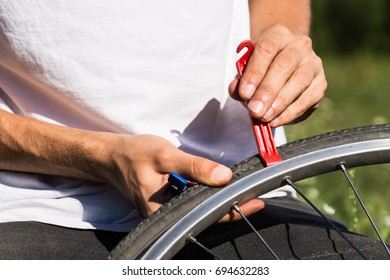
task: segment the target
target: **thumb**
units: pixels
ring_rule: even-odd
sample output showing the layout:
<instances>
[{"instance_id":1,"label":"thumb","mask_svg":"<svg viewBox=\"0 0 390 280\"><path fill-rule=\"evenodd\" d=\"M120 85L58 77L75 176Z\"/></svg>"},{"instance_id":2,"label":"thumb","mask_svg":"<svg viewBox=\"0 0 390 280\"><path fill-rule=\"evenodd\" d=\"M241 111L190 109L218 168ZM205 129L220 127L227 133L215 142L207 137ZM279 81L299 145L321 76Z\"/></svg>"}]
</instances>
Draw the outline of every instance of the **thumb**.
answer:
<instances>
[{"instance_id":1,"label":"thumb","mask_svg":"<svg viewBox=\"0 0 390 280\"><path fill-rule=\"evenodd\" d=\"M223 165L205 158L200 157L187 154L183 152L184 154L182 161L176 161L180 163L176 169L179 174L193 181L207 185L212 186L222 186L226 184L230 181L232 177L232 173L231 169Z\"/></svg>"}]
</instances>

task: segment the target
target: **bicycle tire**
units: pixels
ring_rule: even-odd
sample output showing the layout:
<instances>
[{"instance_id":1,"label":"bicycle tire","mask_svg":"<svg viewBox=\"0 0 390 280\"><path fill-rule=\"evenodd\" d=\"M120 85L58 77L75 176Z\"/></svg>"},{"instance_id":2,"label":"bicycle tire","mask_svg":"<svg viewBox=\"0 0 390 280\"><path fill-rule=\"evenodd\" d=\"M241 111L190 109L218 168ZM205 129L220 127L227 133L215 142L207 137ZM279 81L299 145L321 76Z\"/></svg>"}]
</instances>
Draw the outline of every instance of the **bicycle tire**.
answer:
<instances>
[{"instance_id":1,"label":"bicycle tire","mask_svg":"<svg viewBox=\"0 0 390 280\"><path fill-rule=\"evenodd\" d=\"M202 185L198 185L187 190L171 200L142 222L124 238L110 254L109 259L137 259L144 258L143 254L165 233L175 225L200 204L200 203L235 184L240 184L245 178L255 175L262 174L264 167L257 155L245 160L237 164L232 167L233 175L232 181L225 188L212 188ZM301 156L309 154L317 154L322 151L336 147L343 147L348 144L373 142L386 139L390 141L390 124L369 126L346 129L314 136L288 143L277 148L284 161L281 163L269 168L277 168L278 165L282 166L285 161L291 159L296 159ZM347 162L351 167L381 163L390 162L390 153L381 152L373 154L367 154L367 157L357 154L350 158L347 150L345 159L340 158L340 162ZM297 171L291 175L293 181L298 180L318 174L329 172L337 167L321 166L315 168L311 168L306 171ZM256 185L251 192L245 193L237 202L242 203L250 199L279 187L281 184L275 184L265 187ZM227 208L220 207L221 211L216 211L214 217L208 217L207 221L202 225L198 226L197 233L202 229L215 222L222 216L222 210L226 213ZM184 245L182 240L181 244L175 245L171 248L169 253L165 254L162 258L170 258ZM232 203L230 200L227 204Z\"/></svg>"}]
</instances>

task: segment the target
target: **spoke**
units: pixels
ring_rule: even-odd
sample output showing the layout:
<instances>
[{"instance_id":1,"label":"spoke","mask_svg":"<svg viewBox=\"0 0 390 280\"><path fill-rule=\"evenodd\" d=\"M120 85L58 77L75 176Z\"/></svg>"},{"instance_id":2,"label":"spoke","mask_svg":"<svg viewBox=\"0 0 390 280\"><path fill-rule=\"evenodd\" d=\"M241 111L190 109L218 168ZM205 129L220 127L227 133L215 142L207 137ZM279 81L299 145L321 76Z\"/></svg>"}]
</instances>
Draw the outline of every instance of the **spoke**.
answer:
<instances>
[{"instance_id":1,"label":"spoke","mask_svg":"<svg viewBox=\"0 0 390 280\"><path fill-rule=\"evenodd\" d=\"M195 244L201 248L209 254L213 256L215 259L220 260L222 259L220 258L209 249L198 241L196 238L191 235L188 238L189 241Z\"/></svg>"},{"instance_id":2,"label":"spoke","mask_svg":"<svg viewBox=\"0 0 390 280\"><path fill-rule=\"evenodd\" d=\"M313 204L293 183L290 178L286 177L284 181L287 184L293 188L321 217L341 236L361 257L367 261L367 257L349 240L344 233L341 232L335 224L322 213L322 211Z\"/></svg>"},{"instance_id":3,"label":"spoke","mask_svg":"<svg viewBox=\"0 0 390 280\"><path fill-rule=\"evenodd\" d=\"M359 202L366 215L370 222L372 226L380 240L389 256L390 256L390 252L389 249L380 233L375 224L369 213L369 212L361 198L355 186L350 177L344 164L340 164L339 166L341 170L345 176L350 186Z\"/></svg>"},{"instance_id":4,"label":"spoke","mask_svg":"<svg viewBox=\"0 0 390 280\"><path fill-rule=\"evenodd\" d=\"M236 204L235 204L231 207L237 212L238 212L243 219L250 227L253 231L259 238L261 241L266 247L273 256L275 259L279 260L278 256L275 253L272 249L262 237L252 224L242 212L238 205Z\"/></svg>"}]
</instances>

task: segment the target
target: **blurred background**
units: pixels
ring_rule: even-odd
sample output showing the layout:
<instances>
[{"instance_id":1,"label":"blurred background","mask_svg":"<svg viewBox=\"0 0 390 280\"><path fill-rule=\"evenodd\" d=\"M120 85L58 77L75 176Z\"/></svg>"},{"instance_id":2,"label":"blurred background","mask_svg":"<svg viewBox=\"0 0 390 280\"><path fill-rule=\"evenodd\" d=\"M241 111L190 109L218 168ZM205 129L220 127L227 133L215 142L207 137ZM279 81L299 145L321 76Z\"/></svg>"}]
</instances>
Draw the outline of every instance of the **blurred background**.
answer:
<instances>
[{"instance_id":1,"label":"blurred background","mask_svg":"<svg viewBox=\"0 0 390 280\"><path fill-rule=\"evenodd\" d=\"M315 52L322 58L328 82L328 89L326 95L319 108L309 119L299 124L286 127L287 138L291 141L313 135L344 128L373 124L390 123L390 0L374 0L370 1L356 0L312 0L312 37ZM364 214L357 205L357 201L340 173L335 175L325 175L320 178L307 180L301 183L302 189L324 211L346 221L351 229L361 231L366 234L374 235ZM373 217L385 238L390 243L390 167L385 165L364 170L353 170L349 173L354 177L355 183Z\"/></svg>"}]
</instances>

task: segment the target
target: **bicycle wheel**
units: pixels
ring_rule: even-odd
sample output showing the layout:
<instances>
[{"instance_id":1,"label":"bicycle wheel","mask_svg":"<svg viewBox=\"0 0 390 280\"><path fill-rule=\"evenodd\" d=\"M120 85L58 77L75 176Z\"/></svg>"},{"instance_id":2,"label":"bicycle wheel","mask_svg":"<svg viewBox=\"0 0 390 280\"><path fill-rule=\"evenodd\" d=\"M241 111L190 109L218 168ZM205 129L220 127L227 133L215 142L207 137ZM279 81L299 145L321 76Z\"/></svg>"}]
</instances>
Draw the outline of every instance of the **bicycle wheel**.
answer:
<instances>
[{"instance_id":1,"label":"bicycle wheel","mask_svg":"<svg viewBox=\"0 0 390 280\"><path fill-rule=\"evenodd\" d=\"M233 173L233 178L229 185L223 188L212 188L200 185L190 188L164 205L149 217L139 224L139 226L129 233L111 253L109 259L170 259L187 243L188 239L198 234L203 230L219 220L222 216L230 211L233 205L240 205L245 202L280 187L287 179L294 182L314 176L339 170L340 164L349 168L390 162L390 125L377 125L343 130L324 134L285 144L277 149L284 161L264 169L259 158L255 156L241 162L232 167Z\"/></svg>"}]
</instances>

